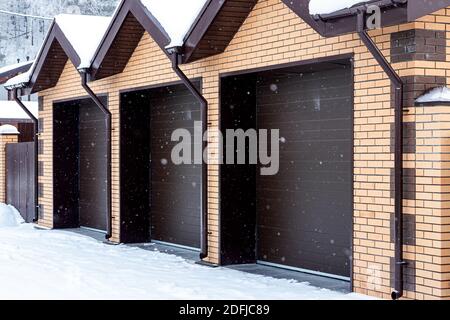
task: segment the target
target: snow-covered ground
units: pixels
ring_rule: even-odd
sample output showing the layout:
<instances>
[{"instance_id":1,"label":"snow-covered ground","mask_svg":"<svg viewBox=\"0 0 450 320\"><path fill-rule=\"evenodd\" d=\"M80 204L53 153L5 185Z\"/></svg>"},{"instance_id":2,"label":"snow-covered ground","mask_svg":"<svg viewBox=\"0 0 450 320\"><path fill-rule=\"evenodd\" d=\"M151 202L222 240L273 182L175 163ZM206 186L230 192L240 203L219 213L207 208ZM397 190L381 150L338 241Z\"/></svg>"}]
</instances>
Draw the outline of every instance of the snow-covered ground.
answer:
<instances>
[{"instance_id":1,"label":"snow-covered ground","mask_svg":"<svg viewBox=\"0 0 450 320\"><path fill-rule=\"evenodd\" d=\"M67 231L57 231L39 230L28 224L15 225L10 218L4 218L5 226L0 226L0 299L219 299L236 299L240 300L261 299L365 299L366 297L354 294L345 294L313 287L305 283L298 283L294 281L277 279L245 273L225 268L211 268L200 266L176 256L122 245L116 246L107 245L90 238ZM9 209L2 205L0 215Z\"/></svg>"}]
</instances>

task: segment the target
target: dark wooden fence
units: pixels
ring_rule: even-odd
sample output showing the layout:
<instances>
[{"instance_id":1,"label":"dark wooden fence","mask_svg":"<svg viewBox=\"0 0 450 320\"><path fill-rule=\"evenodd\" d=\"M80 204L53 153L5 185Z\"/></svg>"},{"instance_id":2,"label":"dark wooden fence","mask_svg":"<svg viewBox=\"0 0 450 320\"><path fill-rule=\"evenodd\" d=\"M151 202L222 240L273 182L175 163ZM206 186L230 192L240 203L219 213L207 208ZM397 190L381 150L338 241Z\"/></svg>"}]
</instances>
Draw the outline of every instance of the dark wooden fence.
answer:
<instances>
[{"instance_id":1,"label":"dark wooden fence","mask_svg":"<svg viewBox=\"0 0 450 320\"><path fill-rule=\"evenodd\" d=\"M35 203L34 199L35 195L34 190L35 183L34 182L35 177L34 170L34 142L26 143L8 144L6 148L6 186L7 184L6 193L7 203L17 208L27 222L32 222L34 217Z\"/></svg>"}]
</instances>

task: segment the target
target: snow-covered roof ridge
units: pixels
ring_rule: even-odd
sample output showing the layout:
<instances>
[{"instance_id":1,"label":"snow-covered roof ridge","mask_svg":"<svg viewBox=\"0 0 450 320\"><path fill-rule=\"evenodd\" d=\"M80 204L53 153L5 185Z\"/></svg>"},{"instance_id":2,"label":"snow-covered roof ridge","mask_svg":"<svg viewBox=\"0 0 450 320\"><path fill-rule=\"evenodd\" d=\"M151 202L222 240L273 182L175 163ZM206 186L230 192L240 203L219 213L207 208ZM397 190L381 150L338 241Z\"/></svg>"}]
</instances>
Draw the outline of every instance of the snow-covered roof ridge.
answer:
<instances>
[{"instance_id":1,"label":"snow-covered roof ridge","mask_svg":"<svg viewBox=\"0 0 450 320\"><path fill-rule=\"evenodd\" d=\"M17 120L29 119L28 115L20 108L16 102L12 101L0 101L0 119L12 119ZM38 117L38 103L33 101L23 101L24 104L35 117Z\"/></svg>"},{"instance_id":2,"label":"snow-covered roof ridge","mask_svg":"<svg viewBox=\"0 0 450 320\"><path fill-rule=\"evenodd\" d=\"M88 68L90 67L95 53L111 21L111 17L83 15L62 14L55 17L55 22L59 27L78 55L81 61L79 66L75 66L79 69Z\"/></svg>"},{"instance_id":3,"label":"snow-covered roof ridge","mask_svg":"<svg viewBox=\"0 0 450 320\"><path fill-rule=\"evenodd\" d=\"M450 102L450 89L447 87L441 86L430 90L418 98L416 99L416 103L425 103L444 102Z\"/></svg>"},{"instance_id":4,"label":"snow-covered roof ridge","mask_svg":"<svg viewBox=\"0 0 450 320\"><path fill-rule=\"evenodd\" d=\"M315 15L328 14L341 10L345 9L350 8L358 4L362 4L374 1L354 0L310 0L309 5L309 11L311 15Z\"/></svg>"},{"instance_id":5,"label":"snow-covered roof ridge","mask_svg":"<svg viewBox=\"0 0 450 320\"><path fill-rule=\"evenodd\" d=\"M171 42L167 47L170 48L172 47L183 46L186 37L196 21L205 6L210 0L140 0L142 4L146 7L151 14L160 24L170 38Z\"/></svg>"}]
</instances>

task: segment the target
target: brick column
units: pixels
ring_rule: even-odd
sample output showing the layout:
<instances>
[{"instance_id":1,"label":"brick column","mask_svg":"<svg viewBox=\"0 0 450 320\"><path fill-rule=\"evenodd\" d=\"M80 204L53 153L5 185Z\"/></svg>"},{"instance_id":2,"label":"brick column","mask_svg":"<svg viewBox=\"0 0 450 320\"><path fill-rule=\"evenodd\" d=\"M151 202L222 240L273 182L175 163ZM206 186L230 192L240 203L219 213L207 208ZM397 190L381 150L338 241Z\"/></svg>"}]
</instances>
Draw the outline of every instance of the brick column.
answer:
<instances>
[{"instance_id":1,"label":"brick column","mask_svg":"<svg viewBox=\"0 0 450 320\"><path fill-rule=\"evenodd\" d=\"M5 132L11 132L9 133L1 133L0 129L0 203L6 203L6 145L12 143L17 143L19 134L18 132L15 133L12 131L5 130Z\"/></svg>"},{"instance_id":2,"label":"brick column","mask_svg":"<svg viewBox=\"0 0 450 320\"><path fill-rule=\"evenodd\" d=\"M415 258L416 270L416 299L429 299L433 298L446 299L450 298L450 106L442 103L432 105L416 106L417 148L416 156L417 170L416 174L417 184L417 198L415 215L416 219L416 226L415 230L416 242L415 253L409 254L410 258Z\"/></svg>"}]
</instances>

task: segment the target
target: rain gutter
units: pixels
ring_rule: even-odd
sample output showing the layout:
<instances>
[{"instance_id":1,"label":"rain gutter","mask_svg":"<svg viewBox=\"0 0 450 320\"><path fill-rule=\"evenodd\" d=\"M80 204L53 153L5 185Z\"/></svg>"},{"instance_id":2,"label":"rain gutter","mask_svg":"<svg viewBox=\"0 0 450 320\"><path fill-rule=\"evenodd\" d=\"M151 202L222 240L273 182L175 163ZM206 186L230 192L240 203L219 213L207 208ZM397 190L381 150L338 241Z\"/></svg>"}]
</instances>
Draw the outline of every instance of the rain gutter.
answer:
<instances>
[{"instance_id":1,"label":"rain gutter","mask_svg":"<svg viewBox=\"0 0 450 320\"><path fill-rule=\"evenodd\" d=\"M208 103L207 101L191 81L179 67L180 61L182 56L180 53L181 49L179 46L174 48L168 48L167 50L170 56L172 63L172 68L191 93L198 101L200 105L200 109L202 125L202 130L203 136L207 131L207 126L208 120L207 115ZM208 165L204 162L202 165L202 177L201 222L201 248L200 259L203 260L208 257L208 233L209 235L208 226L208 187L207 183L208 175ZM202 139L202 150L206 150L207 146L207 142Z\"/></svg>"},{"instance_id":2,"label":"rain gutter","mask_svg":"<svg viewBox=\"0 0 450 320\"><path fill-rule=\"evenodd\" d=\"M107 199L108 197L107 212L107 229L106 240L112 239L112 116L109 110L101 101L88 85L88 80L89 70L85 69L79 70L81 78L81 84L83 88L87 93L96 105L104 115L105 117L107 136L107 188L108 192Z\"/></svg>"},{"instance_id":3,"label":"rain gutter","mask_svg":"<svg viewBox=\"0 0 450 320\"><path fill-rule=\"evenodd\" d=\"M380 50L368 34L364 27L365 11L360 9L357 14L357 31L360 38L392 82L394 86L395 94L395 167L395 230L394 234L395 242L395 269L394 276L395 288L391 295L393 300L399 299L403 296L404 292L403 284L405 261L403 257L403 111L403 91L404 85L402 80L391 65L383 55Z\"/></svg>"}]
</instances>

